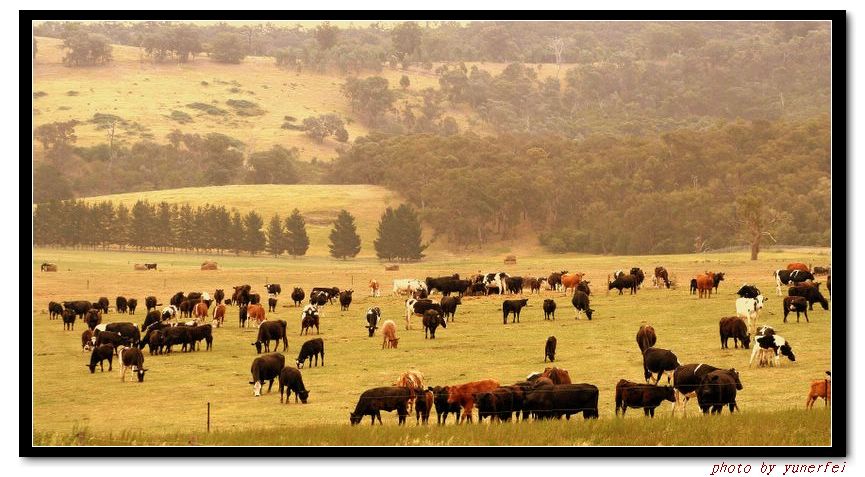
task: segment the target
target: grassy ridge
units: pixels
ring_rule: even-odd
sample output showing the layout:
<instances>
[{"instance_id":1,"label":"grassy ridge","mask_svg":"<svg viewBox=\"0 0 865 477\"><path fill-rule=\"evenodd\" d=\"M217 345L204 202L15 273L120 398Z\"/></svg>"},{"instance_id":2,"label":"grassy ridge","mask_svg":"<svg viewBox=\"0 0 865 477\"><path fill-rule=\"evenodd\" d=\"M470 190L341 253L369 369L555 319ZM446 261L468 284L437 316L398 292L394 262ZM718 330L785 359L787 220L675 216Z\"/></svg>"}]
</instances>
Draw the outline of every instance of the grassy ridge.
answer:
<instances>
[{"instance_id":1,"label":"grassy ridge","mask_svg":"<svg viewBox=\"0 0 865 477\"><path fill-rule=\"evenodd\" d=\"M347 415L364 389L391 384L403 370L421 369L430 385L455 384L491 376L508 385L543 367L543 344L550 334L558 338L557 366L568 369L574 381L597 384L600 391L599 423L565 422L560 435L571 436L569 429L615 426L613 392L618 379L642 380L642 364L634 336L641 321L650 321L658 333L658 347L672 349L683 363L700 362L739 369L744 387L737 399L743 417L758 413L787 412L803 408L810 380L820 379L831 365L829 352L831 312L816 308L809 322L781 324L781 304L772 287L771 271L794 260L817 264L829 263L829 255L793 251L761 254L761 261L751 262L745 253L640 257L544 255L521 259L519 264L503 267L499 256L450 257L404 265L399 272L383 272L380 262L369 257L347 262L315 257L299 260L240 257L220 257L220 272L200 272L201 256L171 255L171 261L160 261L160 272L134 272L129 261L143 261L154 254L43 250L36 249L33 258L33 405L34 431L47 443L84 428L100 439L124 431L130 438L166 442L192 434L203 440L206 403L211 401L214 436L240 439L263 424L287 430L297 428L321 429L310 435L310 442L337 443L350 438ZM331 286L356 289L354 301L347 312L329 304L322 312L321 336L325 341L327 365L302 370L304 382L311 392L309 404L279 404L278 389L254 399L248 381L256 330L238 328L236 307L229 307L226 327L214 330L214 350L144 357L148 372L146 383L120 383L119 370L91 373L83 366L89 360L80 347L81 323L74 332L63 332L61 322L47 319L47 301L123 295L140 299L154 293L164 304L175 291L209 290L248 282L259 293L266 281L281 283L284 290L294 287ZM501 325L501 297L465 297L454 322L437 332L436 340L426 340L416 318L410 331L405 330L403 298L389 296L391 279L503 269L514 275L544 275L560 269L585 271L593 285L592 306L596 311L594 321L576 320L567 296L550 290L531 297L519 324ZM781 368L748 368L749 351L719 348L718 319L735 313L734 292L743 281L754 282L770 296L761 322L773 325L792 345L798 361L784 361ZM681 284L694 273L709 269L728 272L718 295L707 301L688 294L687 285L677 289L643 289L635 296L605 295L603 284L612 269L636 265L648 270L662 263ZM825 445L828 420L813 421L791 412L788 419L801 424L787 435L756 436L754 421L747 420L729 437L713 434L707 422L723 422L715 417L689 417L694 430L686 444L744 441ZM405 429L366 442L439 442L489 442L486 437L452 433L477 432ZM395 320L400 343L398 350L381 350L381 334L368 339L363 316L369 306L380 306L385 319ZM283 293L276 311L266 316L288 321L289 363L307 337L300 337L299 312ZM650 425L669 442L680 442L674 432L662 429L673 422L669 404L658 408L654 423L633 410L623 419L638 430ZM502 444L541 442L556 438L553 430L501 436ZM554 323L542 321L541 299L553 298L559 306ZM383 283L383 297L366 297L365 284L372 277ZM38 266L43 260L56 260L61 267L58 273L39 273ZM108 314L105 321L143 321L142 308L135 316ZM132 415L123 407L92 406L94 402L135 402ZM288 442L290 432L271 433L267 441ZM396 415L384 415L385 428L395 428ZM595 443L599 437L586 433L584 442ZM504 434L513 427L498 426Z\"/></svg>"},{"instance_id":2,"label":"grassy ridge","mask_svg":"<svg viewBox=\"0 0 865 477\"><path fill-rule=\"evenodd\" d=\"M813 411L797 410L745 413L707 417L694 415L683 418L657 418L653 420L615 419L584 420L578 416L570 421L491 423L487 421L483 425L436 426L434 415L430 426L415 426L414 418L404 427L398 427L391 422L386 425L371 427L366 423L350 429L347 424L333 425L300 426L286 433L284 428L265 428L253 430L205 432L199 429L187 432L121 432L93 433L86 429L77 429L71 432L37 432L34 437L35 445L228 445L298 445L302 446L321 445L478 446L524 445L561 446L657 446L689 446L693 445L722 446L829 445L831 411L821 408ZM774 425L757 432L742 433L742 429L753 429L763 426L769 420Z\"/></svg>"}]
</instances>

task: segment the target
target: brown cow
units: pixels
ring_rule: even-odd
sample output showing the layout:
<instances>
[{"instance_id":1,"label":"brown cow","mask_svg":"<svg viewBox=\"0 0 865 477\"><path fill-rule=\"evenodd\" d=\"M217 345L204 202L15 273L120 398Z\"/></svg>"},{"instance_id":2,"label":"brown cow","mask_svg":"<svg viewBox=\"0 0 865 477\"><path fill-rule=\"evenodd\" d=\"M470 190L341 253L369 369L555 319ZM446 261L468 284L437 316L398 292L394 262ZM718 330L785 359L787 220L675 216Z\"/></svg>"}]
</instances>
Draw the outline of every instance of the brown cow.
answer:
<instances>
[{"instance_id":1,"label":"brown cow","mask_svg":"<svg viewBox=\"0 0 865 477\"><path fill-rule=\"evenodd\" d=\"M194 317L196 320L201 319L203 324L203 320L208 316L208 308L207 304L203 302L200 302L195 305L194 312Z\"/></svg>"},{"instance_id":2,"label":"brown cow","mask_svg":"<svg viewBox=\"0 0 865 477\"><path fill-rule=\"evenodd\" d=\"M642 324L640 327L636 336L636 340L640 349L642 355L645 351L645 350L655 345L657 339L656 334L654 329L651 325L647 324Z\"/></svg>"},{"instance_id":3,"label":"brown cow","mask_svg":"<svg viewBox=\"0 0 865 477\"><path fill-rule=\"evenodd\" d=\"M810 272L810 268L805 264L800 262L792 262L788 264L787 265L787 270L802 270L800 271Z\"/></svg>"},{"instance_id":4,"label":"brown cow","mask_svg":"<svg viewBox=\"0 0 865 477\"><path fill-rule=\"evenodd\" d=\"M475 394L481 392L491 391L499 387L499 381L492 379L486 379L455 386L450 386L448 390L448 404L459 404L464 410L459 422L467 420L472 423L472 412L474 405Z\"/></svg>"},{"instance_id":5,"label":"brown cow","mask_svg":"<svg viewBox=\"0 0 865 477\"><path fill-rule=\"evenodd\" d=\"M564 290L567 294L568 289L576 289L577 286L581 281L585 273L566 273L561 276L561 282Z\"/></svg>"},{"instance_id":6,"label":"brown cow","mask_svg":"<svg viewBox=\"0 0 865 477\"><path fill-rule=\"evenodd\" d=\"M370 290L370 296L376 297L380 296L380 285L378 281L374 279L370 280L370 281L368 286Z\"/></svg>"},{"instance_id":7,"label":"brown cow","mask_svg":"<svg viewBox=\"0 0 865 477\"><path fill-rule=\"evenodd\" d=\"M382 349L388 348L392 348L396 349L398 344L398 339L400 339L396 337L396 328L395 324L392 320L388 320L383 323L382 330L383 340Z\"/></svg>"},{"instance_id":8,"label":"brown cow","mask_svg":"<svg viewBox=\"0 0 865 477\"><path fill-rule=\"evenodd\" d=\"M705 293L707 298L711 298L711 293L714 286L714 280L715 274L712 272L707 272L696 277L697 287L699 298L703 298Z\"/></svg>"},{"instance_id":9,"label":"brown cow","mask_svg":"<svg viewBox=\"0 0 865 477\"><path fill-rule=\"evenodd\" d=\"M552 367L548 367L541 373L540 377L549 379L555 384L572 384L568 371L564 369L560 368Z\"/></svg>"},{"instance_id":10,"label":"brown cow","mask_svg":"<svg viewBox=\"0 0 865 477\"><path fill-rule=\"evenodd\" d=\"M260 326L260 325L265 319L265 310L263 306L259 304L251 304L247 306L247 318L252 321L256 321L256 326Z\"/></svg>"},{"instance_id":11,"label":"brown cow","mask_svg":"<svg viewBox=\"0 0 865 477\"><path fill-rule=\"evenodd\" d=\"M828 406L831 401L831 375L829 371L826 371L827 378L819 380L815 380L811 382L808 398L806 402L806 409L811 409L815 401L819 398L824 398L824 406Z\"/></svg>"},{"instance_id":12,"label":"brown cow","mask_svg":"<svg viewBox=\"0 0 865 477\"><path fill-rule=\"evenodd\" d=\"M213 316L213 320L216 324L217 327L221 327L224 321L225 315L226 305L219 303L214 309Z\"/></svg>"}]
</instances>

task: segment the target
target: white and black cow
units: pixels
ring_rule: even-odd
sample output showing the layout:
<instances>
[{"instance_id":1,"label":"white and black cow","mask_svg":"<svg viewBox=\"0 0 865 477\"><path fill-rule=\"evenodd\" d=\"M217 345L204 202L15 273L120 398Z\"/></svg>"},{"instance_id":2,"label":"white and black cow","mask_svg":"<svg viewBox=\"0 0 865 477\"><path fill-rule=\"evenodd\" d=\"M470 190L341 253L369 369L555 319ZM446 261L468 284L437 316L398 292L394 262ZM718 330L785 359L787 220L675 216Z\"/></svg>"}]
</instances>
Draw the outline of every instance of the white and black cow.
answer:
<instances>
[{"instance_id":1,"label":"white and black cow","mask_svg":"<svg viewBox=\"0 0 865 477\"><path fill-rule=\"evenodd\" d=\"M374 307L368 309L366 316L367 326L369 334L369 337L373 337L376 330L381 319L381 311L379 307Z\"/></svg>"},{"instance_id":2,"label":"white and black cow","mask_svg":"<svg viewBox=\"0 0 865 477\"><path fill-rule=\"evenodd\" d=\"M737 316L744 318L748 325L748 332L753 336L756 332L756 323L760 310L764 307L764 303L767 301L763 295L758 295L754 298L738 298L736 301L736 310Z\"/></svg>"},{"instance_id":3,"label":"white and black cow","mask_svg":"<svg viewBox=\"0 0 865 477\"><path fill-rule=\"evenodd\" d=\"M162 320L166 320L174 318L178 314L179 308L175 305L170 305L163 308L161 314Z\"/></svg>"},{"instance_id":4,"label":"white and black cow","mask_svg":"<svg viewBox=\"0 0 865 477\"><path fill-rule=\"evenodd\" d=\"M281 292L281 286L278 284L267 284L266 283L265 288L266 289L268 294L273 295L279 295Z\"/></svg>"},{"instance_id":5,"label":"white and black cow","mask_svg":"<svg viewBox=\"0 0 865 477\"><path fill-rule=\"evenodd\" d=\"M814 275L809 272L801 270L792 270L780 269L775 271L773 275L776 281L776 289L778 297L782 295L781 289L781 285L787 285L791 283L795 285L807 281L814 281Z\"/></svg>"},{"instance_id":6,"label":"white and black cow","mask_svg":"<svg viewBox=\"0 0 865 477\"><path fill-rule=\"evenodd\" d=\"M434 309L443 315L443 311L440 303L435 303L430 299L417 299L411 298L406 301L406 312L405 316L406 322L406 329L410 330L410 319L412 315L416 315L423 316L427 310Z\"/></svg>"},{"instance_id":7,"label":"white and black cow","mask_svg":"<svg viewBox=\"0 0 865 477\"><path fill-rule=\"evenodd\" d=\"M483 280L482 282L487 289L498 288L498 294L503 294L507 293L505 279L510 277L507 273L503 272L497 272L495 273L487 273L483 275Z\"/></svg>"},{"instance_id":8,"label":"white and black cow","mask_svg":"<svg viewBox=\"0 0 865 477\"><path fill-rule=\"evenodd\" d=\"M780 366L780 355L786 356L791 361L795 362L795 356L789 343L782 337L776 334L770 335L761 335L756 337L754 346L749 363L750 367L758 353L771 352L775 366Z\"/></svg>"},{"instance_id":9,"label":"white and black cow","mask_svg":"<svg viewBox=\"0 0 865 477\"><path fill-rule=\"evenodd\" d=\"M756 286L745 283L736 293L736 294L743 298L755 298L762 293L760 291Z\"/></svg>"}]
</instances>

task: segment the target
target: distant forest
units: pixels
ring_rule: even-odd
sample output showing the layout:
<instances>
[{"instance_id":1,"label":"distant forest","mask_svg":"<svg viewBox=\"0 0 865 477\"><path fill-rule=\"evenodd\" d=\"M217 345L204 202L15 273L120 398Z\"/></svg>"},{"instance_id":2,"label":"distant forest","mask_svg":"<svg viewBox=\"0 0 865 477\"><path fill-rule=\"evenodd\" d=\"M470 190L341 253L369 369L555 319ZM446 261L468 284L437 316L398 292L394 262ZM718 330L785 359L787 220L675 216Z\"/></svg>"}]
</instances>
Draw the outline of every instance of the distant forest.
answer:
<instances>
[{"instance_id":1,"label":"distant forest","mask_svg":"<svg viewBox=\"0 0 865 477\"><path fill-rule=\"evenodd\" d=\"M356 183L383 185L404 195L438 236L457 246L477 246L492 238L514 238L533 232L549 250L606 253L682 253L752 242L754 230L771 231L769 240L806 245L829 245L830 224L830 30L824 22L474 22L408 22L391 27L344 28L336 24L309 28L268 24L242 27L181 25L161 23L52 23L35 26L34 35L63 38L84 33L145 49L154 61L191 61L198 54L209 54L231 34L245 54L272 56L277 66L345 75L341 91L359 119L373 132L350 140L333 163L300 164L297 150L277 147L269 151L246 155L243 143L225 134L191 135L176 129L163 145L149 138L131 145L74 146L74 123L51 123L35 131L46 152L46 160L34 165L34 202L120 192L241 183ZM414 108L396 101L398 87L374 75L384 68L422 68L437 76L439 88L423 90L423 106ZM473 116L462 130L448 113L457 107ZM497 75L469 62L509 63ZM493 133L479 136L473 124Z\"/></svg>"}]
</instances>

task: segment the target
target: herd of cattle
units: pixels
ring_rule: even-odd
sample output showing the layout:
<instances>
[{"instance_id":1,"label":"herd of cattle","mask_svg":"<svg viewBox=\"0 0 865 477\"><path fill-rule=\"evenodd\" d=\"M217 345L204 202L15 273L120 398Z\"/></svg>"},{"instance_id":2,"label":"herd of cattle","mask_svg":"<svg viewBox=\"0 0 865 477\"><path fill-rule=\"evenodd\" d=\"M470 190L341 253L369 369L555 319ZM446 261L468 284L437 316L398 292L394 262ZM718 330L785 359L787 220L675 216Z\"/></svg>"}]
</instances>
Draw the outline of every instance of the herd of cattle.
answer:
<instances>
[{"instance_id":1,"label":"herd of cattle","mask_svg":"<svg viewBox=\"0 0 865 477\"><path fill-rule=\"evenodd\" d=\"M281 341L284 353L288 348L286 320L266 320L266 313L275 311L281 288L279 284L266 284L268 311L250 285L235 286L230 297L220 288L211 296L208 292L175 293L164 306L155 296L145 297L146 315L141 327L131 322L101 323L110 308L108 297L48 303L50 319L62 318L64 329L73 330L77 318L87 325L81 336L82 350L92 352L88 366L91 373L107 359L110 372L114 356L123 366L121 381L129 368L142 383L145 375L143 348L147 346L151 355L171 354L173 345L192 353L203 339L207 350L212 350L214 328L223 327L227 305L238 306L238 326L257 325L256 352L251 368L253 396L260 396L265 382L279 381L280 402L287 401L292 391L305 404L309 395L299 371L305 363L324 366L324 341L320 338L309 339L302 345L294 367L285 365L285 355L277 352ZM397 411L401 425L414 407L417 421L426 423L434 406L440 424L453 412L458 421L472 420L472 410L477 404L479 417L507 421L510 417L544 419L582 413L585 419L598 417L598 387L587 383L572 384L567 371L554 367L529 375L526 380L503 387L495 378L449 386L425 386L419 371L404 372L395 385L365 390L350 417L351 424L358 424L364 415L381 422L380 411ZM682 364L673 351L655 347L657 336L653 327L644 322L635 336L643 359L645 384L620 379L615 388L616 414L635 407L654 418L654 409L667 400L684 409L689 399L695 396L703 413L719 413L724 406L737 410L736 395L743 387L736 369L722 369L702 363ZM394 295L408 295L405 302L405 329L412 330L411 317L420 316L426 338L435 339L437 327L448 328L464 296L522 294L525 288L539 293L545 282L548 289L569 292L578 319L583 312L590 321L594 311L589 305L591 290L584 274L561 271L542 277L513 277L503 272L476 274L462 280L459 275L393 280ZM754 342L749 365L779 366L781 356L796 361L791 344L768 326L755 326L766 299L755 285L745 284L737 291L736 316L723 317L719 323L721 348L726 348L731 337L735 348L749 349ZM831 292L831 270L815 267L813 273L805 263L790 263L786 269L773 272L780 293L782 283L791 285L783 302L784 323L790 312L805 313L817 302L828 311L828 303L813 275L827 273L827 288ZM337 299L342 310L348 310L354 292L333 287L312 287L307 305L303 306L307 294L298 286L290 295L294 306L301 307L301 335L319 330L321 308ZM382 348L397 348L395 321L383 320L380 307L368 307L365 318L369 338L382 329ZM634 295L644 282L645 273L637 267L616 271L608 277L608 291L629 289ZM724 279L724 273L705 272L691 280L691 292L708 298ZM503 323L518 323L529 298L502 300ZM831 394L829 378L812 382L807 405L822 397L828 403ZM138 304L136 298L116 297L114 311L134 315ZM656 267L652 281L657 288L675 286L665 267ZM544 361L555 362L556 338L552 336L545 342ZM556 300L543 300L544 320L555 320ZM370 280L370 296L379 297L380 283ZM443 296L437 303L428 297L437 291ZM668 386L658 385L665 373Z\"/></svg>"}]
</instances>

